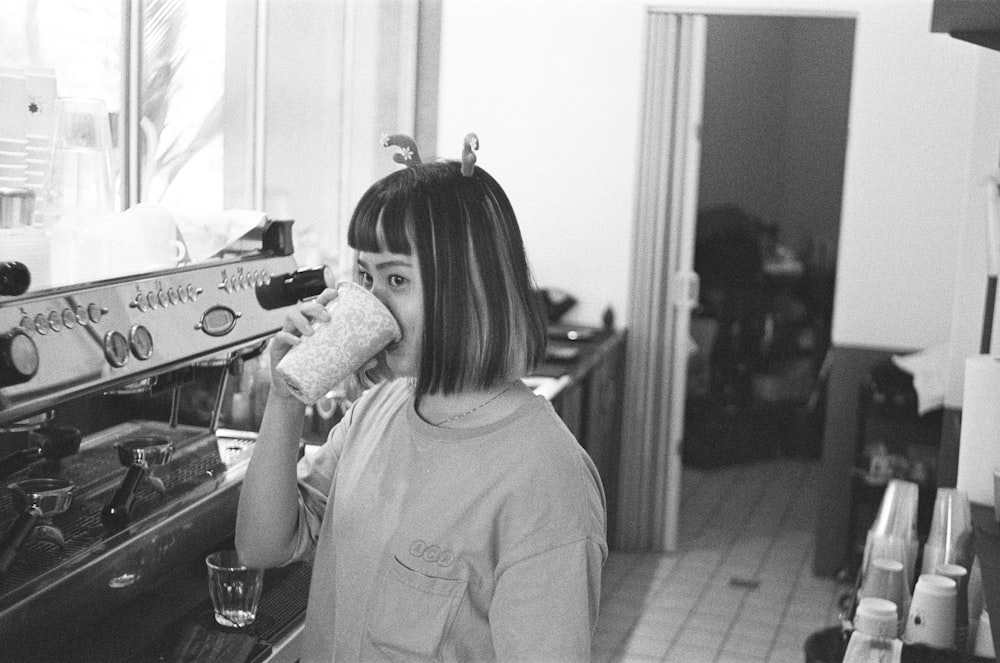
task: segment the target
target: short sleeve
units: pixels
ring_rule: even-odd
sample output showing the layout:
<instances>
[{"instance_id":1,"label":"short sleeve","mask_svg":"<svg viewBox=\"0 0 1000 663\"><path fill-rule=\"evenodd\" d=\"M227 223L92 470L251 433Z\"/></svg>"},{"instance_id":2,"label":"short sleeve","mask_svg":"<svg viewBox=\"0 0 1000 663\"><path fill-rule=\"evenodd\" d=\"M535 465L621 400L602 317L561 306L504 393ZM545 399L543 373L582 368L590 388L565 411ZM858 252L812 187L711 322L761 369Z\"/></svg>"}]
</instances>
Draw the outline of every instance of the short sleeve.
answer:
<instances>
[{"instance_id":1,"label":"short sleeve","mask_svg":"<svg viewBox=\"0 0 1000 663\"><path fill-rule=\"evenodd\" d=\"M498 580L489 618L497 661L586 661L590 659L591 636L596 625L600 595L601 569L606 557L606 545L587 537L526 558L508 567Z\"/></svg>"}]
</instances>

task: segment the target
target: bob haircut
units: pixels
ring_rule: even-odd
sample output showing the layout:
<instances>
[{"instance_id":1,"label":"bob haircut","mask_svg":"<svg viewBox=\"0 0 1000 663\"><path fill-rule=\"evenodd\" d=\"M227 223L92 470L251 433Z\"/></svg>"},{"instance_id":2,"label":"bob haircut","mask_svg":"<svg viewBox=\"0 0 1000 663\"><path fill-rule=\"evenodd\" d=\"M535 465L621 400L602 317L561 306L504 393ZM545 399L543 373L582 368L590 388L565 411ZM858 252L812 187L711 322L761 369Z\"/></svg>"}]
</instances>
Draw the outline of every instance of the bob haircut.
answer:
<instances>
[{"instance_id":1,"label":"bob haircut","mask_svg":"<svg viewBox=\"0 0 1000 663\"><path fill-rule=\"evenodd\" d=\"M348 244L357 251L417 255L423 284L424 330L416 394L451 393L469 389L488 389L527 375L544 355L546 340L545 318L535 294L516 217L506 193L484 169L476 167L471 177L462 176L458 161L438 161L400 169L373 184L362 197L353 213L348 232Z\"/></svg>"}]
</instances>

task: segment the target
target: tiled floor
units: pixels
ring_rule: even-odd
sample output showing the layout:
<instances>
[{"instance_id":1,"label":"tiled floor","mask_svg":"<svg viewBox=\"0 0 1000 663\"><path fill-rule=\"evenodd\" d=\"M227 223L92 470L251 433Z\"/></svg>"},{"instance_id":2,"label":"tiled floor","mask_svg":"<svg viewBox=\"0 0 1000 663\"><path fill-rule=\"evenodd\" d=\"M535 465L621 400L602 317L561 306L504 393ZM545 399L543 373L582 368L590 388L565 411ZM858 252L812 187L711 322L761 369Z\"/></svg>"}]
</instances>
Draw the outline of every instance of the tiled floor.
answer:
<instances>
[{"instance_id":1,"label":"tiled floor","mask_svg":"<svg viewBox=\"0 0 1000 663\"><path fill-rule=\"evenodd\" d=\"M804 641L812 632L838 623L837 601L846 587L831 579L814 577L811 568L820 468L819 462L784 459L707 471L685 468L678 552L667 554L632 554L612 552L605 566L600 616L593 646L593 660L598 663L659 661L669 663L804 663Z\"/></svg>"}]
</instances>

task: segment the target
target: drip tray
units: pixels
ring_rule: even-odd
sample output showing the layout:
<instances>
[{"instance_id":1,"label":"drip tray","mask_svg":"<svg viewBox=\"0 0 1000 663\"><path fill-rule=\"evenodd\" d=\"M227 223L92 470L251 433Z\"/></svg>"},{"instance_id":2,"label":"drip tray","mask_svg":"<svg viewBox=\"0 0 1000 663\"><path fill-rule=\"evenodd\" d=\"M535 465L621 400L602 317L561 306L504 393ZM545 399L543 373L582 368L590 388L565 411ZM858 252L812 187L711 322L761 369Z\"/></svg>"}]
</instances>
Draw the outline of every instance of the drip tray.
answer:
<instances>
[{"instance_id":1,"label":"drip tray","mask_svg":"<svg viewBox=\"0 0 1000 663\"><path fill-rule=\"evenodd\" d=\"M22 545L0 586L0 632L9 633L36 625L52 613L67 610L78 603L96 617L153 584L159 574L232 532L240 483L253 447L255 434L220 431L216 434L199 427L171 426L159 422L139 421L125 423L87 437L79 453L57 464L39 462L10 477L6 483L40 475L65 477L75 484L74 500L67 512L52 517L51 524L62 531L66 543L62 548L48 541L29 541ZM136 491L129 526L114 532L101 522L101 511L128 471L119 461L114 442L146 435L166 436L176 447L169 463L153 468L153 475L163 482L164 494L145 481ZM0 530L6 531L17 517L7 486L0 488Z\"/></svg>"}]
</instances>

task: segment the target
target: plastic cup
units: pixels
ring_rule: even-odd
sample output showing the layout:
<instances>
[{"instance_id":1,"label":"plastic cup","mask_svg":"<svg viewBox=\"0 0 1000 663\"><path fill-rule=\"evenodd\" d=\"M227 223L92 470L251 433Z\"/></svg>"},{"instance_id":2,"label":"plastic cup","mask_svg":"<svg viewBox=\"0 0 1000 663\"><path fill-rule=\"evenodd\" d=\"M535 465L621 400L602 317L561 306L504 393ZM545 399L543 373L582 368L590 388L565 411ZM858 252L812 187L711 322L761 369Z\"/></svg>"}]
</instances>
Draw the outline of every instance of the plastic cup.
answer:
<instances>
[{"instance_id":1,"label":"plastic cup","mask_svg":"<svg viewBox=\"0 0 1000 663\"><path fill-rule=\"evenodd\" d=\"M984 610L981 614L978 623L978 627L972 649L973 655L988 659L996 659L995 645L993 640L989 614Z\"/></svg>"},{"instance_id":2,"label":"plastic cup","mask_svg":"<svg viewBox=\"0 0 1000 663\"><path fill-rule=\"evenodd\" d=\"M113 203L110 162L111 142L109 117L104 103L101 99L79 98L59 98L56 103L56 113L48 181L46 185L48 206L57 209L83 211L111 211Z\"/></svg>"},{"instance_id":3,"label":"plastic cup","mask_svg":"<svg viewBox=\"0 0 1000 663\"><path fill-rule=\"evenodd\" d=\"M264 569L249 568L240 563L235 550L213 552L206 557L209 591L213 606L216 622L224 627L243 628L250 625L255 621L263 584Z\"/></svg>"},{"instance_id":4,"label":"plastic cup","mask_svg":"<svg viewBox=\"0 0 1000 663\"><path fill-rule=\"evenodd\" d=\"M916 538L916 529L919 489L916 483L898 479L893 479L888 484L885 491L876 517L870 529L875 535L889 535L904 538Z\"/></svg>"},{"instance_id":5,"label":"plastic cup","mask_svg":"<svg viewBox=\"0 0 1000 663\"><path fill-rule=\"evenodd\" d=\"M27 165L27 157L28 153L24 151L0 151L0 165Z\"/></svg>"},{"instance_id":6,"label":"plastic cup","mask_svg":"<svg viewBox=\"0 0 1000 663\"><path fill-rule=\"evenodd\" d=\"M369 291L354 282L342 281L337 284L338 296L327 305L331 320L325 323L314 323L315 334L306 336L283 357L276 367L276 371L286 383L293 394L307 404L312 404L357 370L388 345L400 339L402 332L391 312Z\"/></svg>"},{"instance_id":7,"label":"plastic cup","mask_svg":"<svg viewBox=\"0 0 1000 663\"><path fill-rule=\"evenodd\" d=\"M955 645L955 635L957 591L955 582L949 578L934 574L922 574L918 580L913 595L904 631L904 642L911 644L924 644L930 647L940 649L953 649Z\"/></svg>"},{"instance_id":8,"label":"plastic cup","mask_svg":"<svg viewBox=\"0 0 1000 663\"><path fill-rule=\"evenodd\" d=\"M972 535L971 512L968 498L966 492L953 488L938 488L931 527L923 553L922 573L933 573L938 564L968 564L971 560L971 539Z\"/></svg>"},{"instance_id":9,"label":"plastic cup","mask_svg":"<svg viewBox=\"0 0 1000 663\"><path fill-rule=\"evenodd\" d=\"M871 598L878 598L890 601L898 608L898 615L897 628L892 637L898 637L903 625L902 620L908 612L911 600L910 592L905 579L905 572L903 563L897 559L875 558L870 565L858 594L860 599Z\"/></svg>"},{"instance_id":10,"label":"plastic cup","mask_svg":"<svg viewBox=\"0 0 1000 663\"><path fill-rule=\"evenodd\" d=\"M908 588L913 586L916 578L916 563L920 548L919 540L915 536L899 537L891 535L879 535L869 532L867 537L863 564L861 570L861 577L862 581L868 576L873 560L878 559L894 560L900 562L903 566L904 585Z\"/></svg>"}]
</instances>

